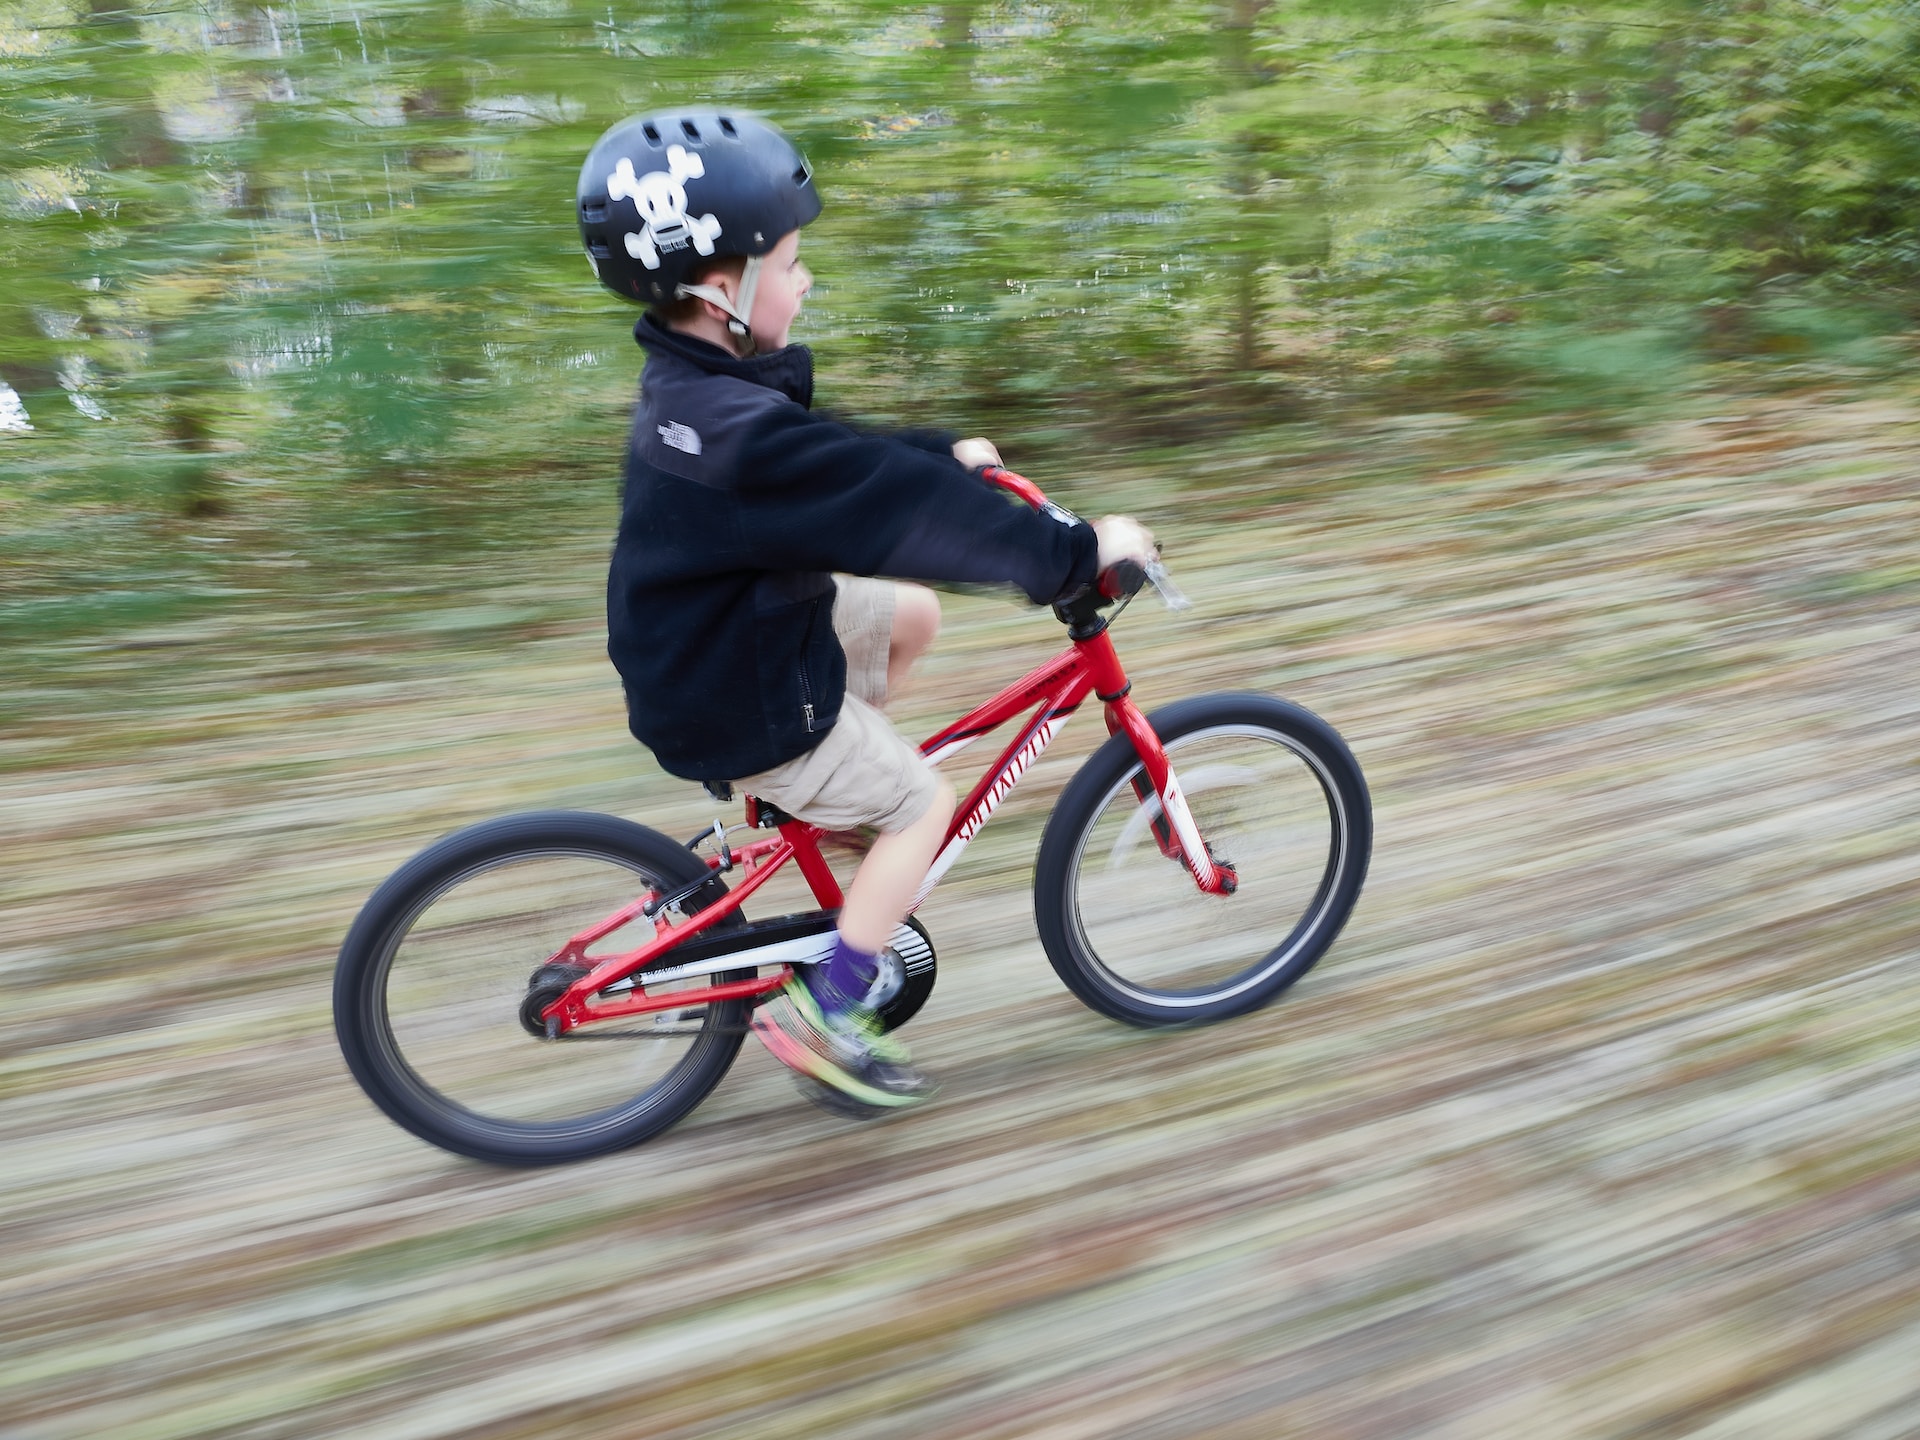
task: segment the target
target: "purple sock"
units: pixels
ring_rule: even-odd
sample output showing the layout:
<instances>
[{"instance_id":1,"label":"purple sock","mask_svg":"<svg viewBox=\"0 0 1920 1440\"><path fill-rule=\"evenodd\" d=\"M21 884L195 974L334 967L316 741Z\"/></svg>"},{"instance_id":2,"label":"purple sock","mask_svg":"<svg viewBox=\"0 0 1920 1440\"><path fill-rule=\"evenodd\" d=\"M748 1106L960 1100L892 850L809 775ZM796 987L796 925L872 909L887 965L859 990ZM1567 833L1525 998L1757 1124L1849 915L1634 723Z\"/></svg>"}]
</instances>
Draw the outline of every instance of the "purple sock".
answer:
<instances>
[{"instance_id":1,"label":"purple sock","mask_svg":"<svg viewBox=\"0 0 1920 1440\"><path fill-rule=\"evenodd\" d=\"M875 953L860 951L849 944L844 937L836 932L834 951L827 960L807 968L806 975L810 991L823 1010L843 1013L864 998L878 976L879 970Z\"/></svg>"}]
</instances>

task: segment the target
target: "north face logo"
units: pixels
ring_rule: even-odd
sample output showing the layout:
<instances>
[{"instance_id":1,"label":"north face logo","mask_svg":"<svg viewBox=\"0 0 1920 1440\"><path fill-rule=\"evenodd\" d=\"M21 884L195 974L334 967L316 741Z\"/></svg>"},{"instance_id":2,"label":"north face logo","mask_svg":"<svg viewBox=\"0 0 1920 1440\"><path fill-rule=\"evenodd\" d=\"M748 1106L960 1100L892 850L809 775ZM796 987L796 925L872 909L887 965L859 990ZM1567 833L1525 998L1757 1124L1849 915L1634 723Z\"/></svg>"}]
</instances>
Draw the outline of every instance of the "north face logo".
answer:
<instances>
[{"instance_id":1,"label":"north face logo","mask_svg":"<svg viewBox=\"0 0 1920 1440\"><path fill-rule=\"evenodd\" d=\"M691 455L700 455L702 448L702 443L699 434L689 426L679 422L670 422L656 427L665 445Z\"/></svg>"}]
</instances>

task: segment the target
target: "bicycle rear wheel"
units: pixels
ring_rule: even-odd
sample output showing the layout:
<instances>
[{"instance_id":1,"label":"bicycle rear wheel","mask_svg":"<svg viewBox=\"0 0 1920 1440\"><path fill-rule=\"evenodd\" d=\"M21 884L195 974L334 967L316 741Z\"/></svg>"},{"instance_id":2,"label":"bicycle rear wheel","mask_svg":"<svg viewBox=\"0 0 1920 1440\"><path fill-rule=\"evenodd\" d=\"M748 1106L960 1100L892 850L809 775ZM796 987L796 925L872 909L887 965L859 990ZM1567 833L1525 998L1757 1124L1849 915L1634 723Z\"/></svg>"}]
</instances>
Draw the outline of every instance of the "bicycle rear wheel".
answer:
<instances>
[{"instance_id":1,"label":"bicycle rear wheel","mask_svg":"<svg viewBox=\"0 0 1920 1440\"><path fill-rule=\"evenodd\" d=\"M580 1159L634 1145L682 1119L719 1082L742 1042L748 1006L738 999L590 1026L551 1041L538 1032L539 1000L529 1001L532 976L565 942L652 889L667 889L706 874L705 864L666 836L616 817L573 812L536 812L485 822L446 837L403 866L370 898L342 945L333 988L336 1031L349 1068L371 1099L404 1129L447 1150L491 1163L529 1165ZM610 954L645 943L652 923L640 918L596 943L596 953ZM698 897L710 903L725 891L718 880ZM710 977L681 982L693 996ZM750 977L749 969L711 979Z\"/></svg>"},{"instance_id":2,"label":"bicycle rear wheel","mask_svg":"<svg viewBox=\"0 0 1920 1440\"><path fill-rule=\"evenodd\" d=\"M1044 832L1035 869L1036 921L1048 958L1068 988L1093 1009L1128 1024L1156 1026L1211 1022L1260 1008L1293 983L1323 955L1344 924L1363 884L1371 847L1371 804L1359 766L1338 734L1310 712L1268 695L1229 693L1198 697L1168 706L1149 716L1214 859L1232 865L1238 882L1234 894L1217 896L1201 892L1182 860L1164 855L1155 837L1161 809L1129 737L1118 733L1095 752L1063 791Z\"/></svg>"}]
</instances>

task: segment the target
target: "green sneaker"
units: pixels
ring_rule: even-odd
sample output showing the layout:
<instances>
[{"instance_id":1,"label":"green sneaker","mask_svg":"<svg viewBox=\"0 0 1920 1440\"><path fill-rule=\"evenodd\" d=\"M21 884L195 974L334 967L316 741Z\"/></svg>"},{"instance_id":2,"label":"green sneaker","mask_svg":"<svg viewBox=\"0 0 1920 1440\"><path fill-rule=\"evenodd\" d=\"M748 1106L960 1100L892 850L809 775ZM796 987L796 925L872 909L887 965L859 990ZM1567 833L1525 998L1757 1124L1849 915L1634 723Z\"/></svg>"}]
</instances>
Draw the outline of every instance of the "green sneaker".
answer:
<instances>
[{"instance_id":1,"label":"green sneaker","mask_svg":"<svg viewBox=\"0 0 1920 1440\"><path fill-rule=\"evenodd\" d=\"M935 1088L931 1081L911 1064L909 1050L899 1039L884 1031L871 1011L861 1007L844 1013L823 1011L797 971L774 997L757 1010L751 1025L775 1058L802 1075L867 1106L879 1109L906 1108L930 1098Z\"/></svg>"}]
</instances>

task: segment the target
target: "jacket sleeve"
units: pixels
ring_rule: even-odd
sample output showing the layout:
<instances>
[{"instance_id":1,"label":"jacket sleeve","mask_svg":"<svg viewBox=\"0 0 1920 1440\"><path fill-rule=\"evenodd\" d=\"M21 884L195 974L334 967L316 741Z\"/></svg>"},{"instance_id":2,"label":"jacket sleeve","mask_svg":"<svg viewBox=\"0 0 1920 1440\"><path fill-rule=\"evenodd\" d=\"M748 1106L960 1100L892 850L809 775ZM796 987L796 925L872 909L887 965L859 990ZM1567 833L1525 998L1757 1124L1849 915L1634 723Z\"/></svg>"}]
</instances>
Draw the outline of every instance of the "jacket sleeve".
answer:
<instances>
[{"instance_id":1,"label":"jacket sleeve","mask_svg":"<svg viewBox=\"0 0 1920 1440\"><path fill-rule=\"evenodd\" d=\"M903 438L868 434L793 406L780 406L758 417L743 447L739 513L745 547L771 569L835 570L916 580L1016 584L1034 603L1046 603L1073 591L1094 577L1098 547L1091 525L1029 510L967 471L956 459Z\"/></svg>"},{"instance_id":2,"label":"jacket sleeve","mask_svg":"<svg viewBox=\"0 0 1920 1440\"><path fill-rule=\"evenodd\" d=\"M962 437L959 433L938 428L918 427L906 427L882 432L864 431L870 436L893 439L917 449L944 456L951 456L953 447ZM855 422L833 411L814 406L811 410L812 417L842 424L857 431L862 428Z\"/></svg>"},{"instance_id":3,"label":"jacket sleeve","mask_svg":"<svg viewBox=\"0 0 1920 1440\"><path fill-rule=\"evenodd\" d=\"M889 432L891 437L915 448L942 456L951 456L953 447L961 437L956 433L936 429L912 428Z\"/></svg>"}]
</instances>

